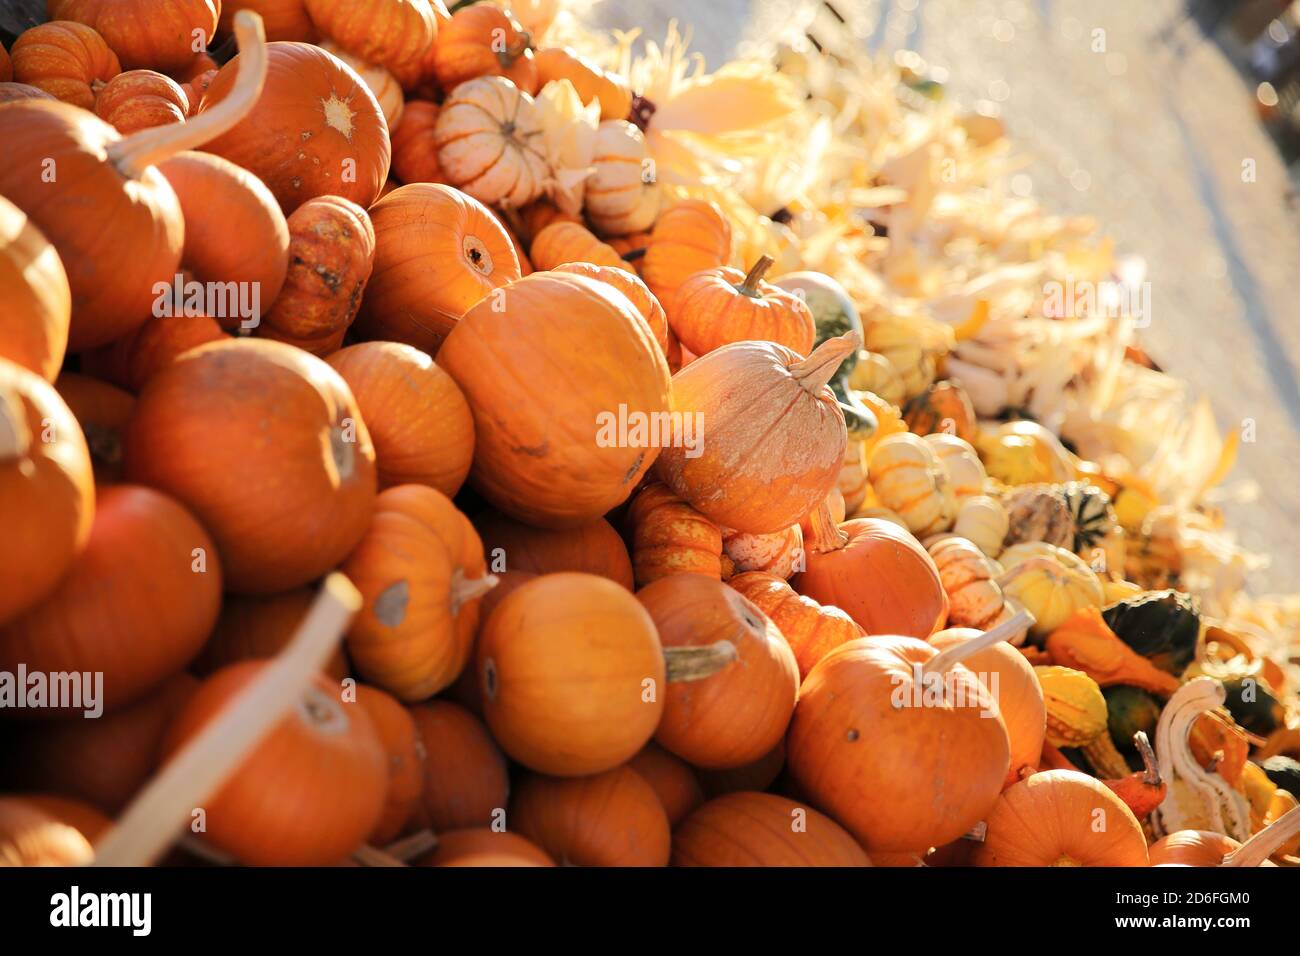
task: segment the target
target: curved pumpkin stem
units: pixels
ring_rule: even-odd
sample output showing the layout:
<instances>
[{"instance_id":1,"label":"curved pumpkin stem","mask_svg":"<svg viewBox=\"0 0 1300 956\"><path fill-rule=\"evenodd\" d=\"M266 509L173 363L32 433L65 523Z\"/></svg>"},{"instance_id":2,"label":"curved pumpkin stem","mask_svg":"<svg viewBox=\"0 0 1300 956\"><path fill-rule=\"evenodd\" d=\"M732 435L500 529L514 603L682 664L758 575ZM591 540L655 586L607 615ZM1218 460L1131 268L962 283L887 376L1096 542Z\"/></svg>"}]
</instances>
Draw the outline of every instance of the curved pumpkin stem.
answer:
<instances>
[{"instance_id":1,"label":"curved pumpkin stem","mask_svg":"<svg viewBox=\"0 0 1300 956\"><path fill-rule=\"evenodd\" d=\"M839 368L843 360L858 349L862 342L862 336L855 330L851 330L842 335L828 339L816 348L809 356L794 364L790 369L793 378L810 393L817 395L821 389L827 386Z\"/></svg>"},{"instance_id":2,"label":"curved pumpkin stem","mask_svg":"<svg viewBox=\"0 0 1300 956\"><path fill-rule=\"evenodd\" d=\"M1139 730L1135 732L1133 739L1136 748L1143 762L1144 768L1144 774L1142 781L1146 786L1158 786L1163 782L1160 774L1154 751L1147 735L1144 731Z\"/></svg>"},{"instance_id":3,"label":"curved pumpkin stem","mask_svg":"<svg viewBox=\"0 0 1300 956\"><path fill-rule=\"evenodd\" d=\"M921 674L945 673L970 656L985 648L1007 640L1029 628L1036 620L1028 610L1022 608L1014 615L981 635L942 651L923 665Z\"/></svg>"},{"instance_id":4,"label":"curved pumpkin stem","mask_svg":"<svg viewBox=\"0 0 1300 956\"><path fill-rule=\"evenodd\" d=\"M266 78L268 57L262 17L248 10L241 10L234 16L234 31L239 43L240 63L232 90L224 100L186 122L145 129L112 143L107 149L108 158L125 177L139 180L149 168L180 152L197 148L230 130L248 115L260 97Z\"/></svg>"},{"instance_id":5,"label":"curved pumpkin stem","mask_svg":"<svg viewBox=\"0 0 1300 956\"><path fill-rule=\"evenodd\" d=\"M819 554L843 549L847 545L849 537L836 523L830 509L829 501L825 501L809 515L812 532L808 547L811 552Z\"/></svg>"},{"instance_id":6,"label":"curved pumpkin stem","mask_svg":"<svg viewBox=\"0 0 1300 956\"><path fill-rule=\"evenodd\" d=\"M463 569L458 568L452 573L450 588L450 604L452 616L456 616L464 605L484 595L499 583L499 579L496 575L488 573L478 578L470 579L465 576Z\"/></svg>"},{"instance_id":7,"label":"curved pumpkin stem","mask_svg":"<svg viewBox=\"0 0 1300 956\"><path fill-rule=\"evenodd\" d=\"M732 641L720 640L708 645L674 647L664 648L667 682L687 682L705 679L714 675L738 659L738 652Z\"/></svg>"},{"instance_id":8,"label":"curved pumpkin stem","mask_svg":"<svg viewBox=\"0 0 1300 956\"><path fill-rule=\"evenodd\" d=\"M0 391L0 462L8 463L25 457L31 444L31 436L23 410L23 404L17 394L10 390Z\"/></svg>"},{"instance_id":9,"label":"curved pumpkin stem","mask_svg":"<svg viewBox=\"0 0 1300 956\"><path fill-rule=\"evenodd\" d=\"M749 271L740 285L735 287L737 292L752 298L759 297L760 284L768 271L774 263L774 259L768 255L762 255Z\"/></svg>"},{"instance_id":10,"label":"curved pumpkin stem","mask_svg":"<svg viewBox=\"0 0 1300 956\"><path fill-rule=\"evenodd\" d=\"M1258 867L1300 832L1300 806L1292 809L1269 825L1253 835L1239 847L1226 855L1220 865L1226 867Z\"/></svg>"}]
</instances>

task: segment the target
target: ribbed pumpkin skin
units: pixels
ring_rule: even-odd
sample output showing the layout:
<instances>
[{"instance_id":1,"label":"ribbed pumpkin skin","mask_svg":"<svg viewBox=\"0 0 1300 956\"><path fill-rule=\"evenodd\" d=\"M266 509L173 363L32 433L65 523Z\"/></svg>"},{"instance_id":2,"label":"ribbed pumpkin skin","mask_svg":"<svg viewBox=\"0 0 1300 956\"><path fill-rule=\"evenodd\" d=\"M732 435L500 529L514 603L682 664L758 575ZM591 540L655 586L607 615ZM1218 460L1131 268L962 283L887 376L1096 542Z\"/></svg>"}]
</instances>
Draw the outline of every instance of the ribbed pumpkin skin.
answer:
<instances>
[{"instance_id":1,"label":"ribbed pumpkin skin","mask_svg":"<svg viewBox=\"0 0 1300 956\"><path fill-rule=\"evenodd\" d=\"M81 354L81 368L88 374L112 383L132 393L138 393L152 376L186 351L198 346L228 338L217 321L204 315L153 316L133 331L105 346Z\"/></svg>"},{"instance_id":2,"label":"ribbed pumpkin skin","mask_svg":"<svg viewBox=\"0 0 1300 956\"><path fill-rule=\"evenodd\" d=\"M652 481L645 485L632 502L627 519L631 531L634 574L638 588L679 572L700 574L715 579L723 577L722 535L717 525L672 493L662 482Z\"/></svg>"},{"instance_id":3,"label":"ribbed pumpkin skin","mask_svg":"<svg viewBox=\"0 0 1300 956\"><path fill-rule=\"evenodd\" d=\"M692 813L673 833L672 865L717 867L756 866L864 867L872 865L870 859L849 833L828 817L785 797L766 793L736 792L710 801Z\"/></svg>"},{"instance_id":4,"label":"ribbed pumpkin skin","mask_svg":"<svg viewBox=\"0 0 1300 956\"><path fill-rule=\"evenodd\" d=\"M231 34L234 14L242 9L252 10L262 17L267 41L298 41L311 42L317 37L317 31L307 11L303 0L222 0L220 15L220 28L223 33Z\"/></svg>"},{"instance_id":5,"label":"ribbed pumpkin skin","mask_svg":"<svg viewBox=\"0 0 1300 956\"><path fill-rule=\"evenodd\" d=\"M586 214L599 234L609 236L624 236L650 228L659 212L661 201L660 188L648 171L649 152L642 130L620 117L601 123L598 129L592 163L593 172L586 182L583 196Z\"/></svg>"},{"instance_id":6,"label":"ribbed pumpkin skin","mask_svg":"<svg viewBox=\"0 0 1300 956\"><path fill-rule=\"evenodd\" d=\"M55 20L26 30L14 44L12 52L13 79L39 89L60 100L93 111L96 90L122 71L119 59L98 32L85 24L66 20Z\"/></svg>"},{"instance_id":7,"label":"ribbed pumpkin skin","mask_svg":"<svg viewBox=\"0 0 1300 956\"><path fill-rule=\"evenodd\" d=\"M816 328L812 313L804 301L793 293L759 280L753 282L753 292L743 290L747 275L736 268L722 267L691 276L678 289L672 301L670 319L675 333L684 346L699 356L734 341L761 340L777 342L804 356L811 352L816 334Z\"/></svg>"},{"instance_id":8,"label":"ribbed pumpkin skin","mask_svg":"<svg viewBox=\"0 0 1300 956\"><path fill-rule=\"evenodd\" d=\"M373 447L354 400L342 379L320 360L284 344L253 339L234 339L194 348L155 375L142 391L126 436L126 473L130 479L165 490L187 505L216 539L229 588L238 593L271 594L307 583L336 566L359 542L368 524L376 485ZM237 475L228 472L232 454L241 460Z\"/></svg>"},{"instance_id":9,"label":"ribbed pumpkin skin","mask_svg":"<svg viewBox=\"0 0 1300 956\"><path fill-rule=\"evenodd\" d=\"M316 680L290 712L247 756L239 769L204 805L207 826L202 839L248 865L287 866L316 866L339 863L370 835L383 812L387 773L385 750L365 708L340 702L338 687L323 677ZM228 707L234 697L262 674L268 662L249 661L229 666L210 677L197 690L168 732L163 751L170 757Z\"/></svg>"},{"instance_id":10,"label":"ribbed pumpkin skin","mask_svg":"<svg viewBox=\"0 0 1300 956\"><path fill-rule=\"evenodd\" d=\"M503 208L516 208L531 202L543 193L551 173L545 151L540 111L527 92L517 89L505 78L481 75L450 90L435 124L438 161L446 180L483 202Z\"/></svg>"},{"instance_id":11,"label":"ribbed pumpkin skin","mask_svg":"<svg viewBox=\"0 0 1300 956\"><path fill-rule=\"evenodd\" d=\"M631 561L621 538L604 518L570 529L537 529L490 511L477 517L475 525L483 539L485 553L494 564L497 558L503 558L505 570L519 570L542 574L570 571L601 575L632 591L634 585Z\"/></svg>"},{"instance_id":12,"label":"ribbed pumpkin skin","mask_svg":"<svg viewBox=\"0 0 1300 956\"><path fill-rule=\"evenodd\" d=\"M670 827L674 827L704 801L704 794L694 770L683 760L651 741L628 762L627 766L635 771L654 789L667 816Z\"/></svg>"},{"instance_id":13,"label":"ribbed pumpkin skin","mask_svg":"<svg viewBox=\"0 0 1300 956\"><path fill-rule=\"evenodd\" d=\"M66 273L54 247L21 210L0 195L0 356L36 373L48 381L54 381L62 364L67 345L71 310L71 296Z\"/></svg>"},{"instance_id":14,"label":"ribbed pumpkin skin","mask_svg":"<svg viewBox=\"0 0 1300 956\"><path fill-rule=\"evenodd\" d=\"M437 152L434 128L441 108L435 103L422 100L412 100L407 102L397 127L391 131L392 147L392 171L395 177L405 184L424 182L435 183L444 181L437 159Z\"/></svg>"},{"instance_id":15,"label":"ribbed pumpkin skin","mask_svg":"<svg viewBox=\"0 0 1300 956\"><path fill-rule=\"evenodd\" d=\"M226 595L223 600L220 616L200 654L192 663L189 669L196 675L204 677L227 665L250 659L263 659L276 657L295 635L308 613L318 593L311 587L303 587L273 595L261 597ZM340 645L322 667L320 672L339 681L350 676L351 672L344 650Z\"/></svg>"},{"instance_id":16,"label":"ribbed pumpkin skin","mask_svg":"<svg viewBox=\"0 0 1300 956\"><path fill-rule=\"evenodd\" d=\"M546 852L524 837L509 831L497 831L487 827L460 829L437 833L438 843L434 850L419 861L419 865L432 866L471 865L465 861L480 858L486 853L496 857L513 857L525 864L550 867L556 866Z\"/></svg>"},{"instance_id":17,"label":"ribbed pumpkin skin","mask_svg":"<svg viewBox=\"0 0 1300 956\"><path fill-rule=\"evenodd\" d=\"M423 55L436 36L436 22L428 0L305 0L304 4L312 21L322 34L365 61L383 66L404 64Z\"/></svg>"},{"instance_id":18,"label":"ribbed pumpkin skin","mask_svg":"<svg viewBox=\"0 0 1300 956\"><path fill-rule=\"evenodd\" d=\"M724 552L733 564L735 573L759 571L776 575L787 580L804 562L803 534L799 525L795 524L783 530L769 534L757 535L727 529L723 529L723 542Z\"/></svg>"},{"instance_id":19,"label":"ribbed pumpkin skin","mask_svg":"<svg viewBox=\"0 0 1300 956\"><path fill-rule=\"evenodd\" d=\"M807 677L814 665L836 647L866 635L861 627L843 611L832 605L822 606L811 598L797 594L783 578L764 572L746 572L729 578L728 585L750 600L771 619L789 644L795 655L801 680Z\"/></svg>"},{"instance_id":20,"label":"ribbed pumpkin skin","mask_svg":"<svg viewBox=\"0 0 1300 956\"><path fill-rule=\"evenodd\" d=\"M365 709L377 732L386 753L387 783L383 813L368 840L372 845L383 846L397 837L420 803L424 785L423 745L412 717L406 708L390 695L374 687L359 685L356 689L355 705Z\"/></svg>"},{"instance_id":21,"label":"ribbed pumpkin skin","mask_svg":"<svg viewBox=\"0 0 1300 956\"><path fill-rule=\"evenodd\" d=\"M75 417L90 451L96 485L112 484L121 480L122 466L122 436L134 410L134 398L123 390L92 377L64 371L55 382L55 388Z\"/></svg>"},{"instance_id":22,"label":"ribbed pumpkin skin","mask_svg":"<svg viewBox=\"0 0 1300 956\"><path fill-rule=\"evenodd\" d=\"M119 133L125 134L142 129L183 122L190 111L188 96L181 86L165 75L149 70L131 70L114 77L97 94L94 108L97 115L115 127Z\"/></svg>"},{"instance_id":23,"label":"ribbed pumpkin skin","mask_svg":"<svg viewBox=\"0 0 1300 956\"><path fill-rule=\"evenodd\" d=\"M509 818L514 829L540 846L561 865L658 867L668 864L671 842L668 820L654 790L637 772L623 765L595 775L576 778L558 778L529 773L520 781L511 801Z\"/></svg>"},{"instance_id":24,"label":"ribbed pumpkin skin","mask_svg":"<svg viewBox=\"0 0 1300 956\"><path fill-rule=\"evenodd\" d=\"M509 792L506 761L482 723L465 709L446 701L436 700L410 708L425 754L421 809L417 812L421 822L438 833L447 830L494 825L506 806Z\"/></svg>"},{"instance_id":25,"label":"ribbed pumpkin skin","mask_svg":"<svg viewBox=\"0 0 1300 956\"><path fill-rule=\"evenodd\" d=\"M1226 835L1212 831L1182 830L1167 835L1149 846L1149 862L1151 866L1172 866L1217 867L1222 863L1224 857L1241 846L1238 841Z\"/></svg>"},{"instance_id":26,"label":"ribbed pumpkin skin","mask_svg":"<svg viewBox=\"0 0 1300 956\"><path fill-rule=\"evenodd\" d=\"M459 9L446 21L440 23L431 54L432 64L439 85L448 92L465 81L484 76L503 76L515 86L531 95L538 91L538 75L526 36L508 13L489 4L482 3Z\"/></svg>"},{"instance_id":27,"label":"ribbed pumpkin skin","mask_svg":"<svg viewBox=\"0 0 1300 956\"><path fill-rule=\"evenodd\" d=\"M0 661L12 673L22 661L32 672L103 671L103 706L108 712L138 699L182 668L196 655L218 617L223 573L211 538L189 513L172 499L144 487L114 486L100 490L89 540L51 595L0 629Z\"/></svg>"},{"instance_id":28,"label":"ribbed pumpkin skin","mask_svg":"<svg viewBox=\"0 0 1300 956\"><path fill-rule=\"evenodd\" d=\"M545 227L534 237L529 250L530 263L538 270L557 270L563 265L573 263L587 263L612 269L631 270L615 250L598 239L582 225L573 222L557 221Z\"/></svg>"},{"instance_id":29,"label":"ribbed pumpkin skin","mask_svg":"<svg viewBox=\"0 0 1300 956\"><path fill-rule=\"evenodd\" d=\"M653 228L641 267L641 275L651 290L667 309L671 309L674 296L679 286L695 273L729 264L732 228L717 206L705 200L685 200L661 213Z\"/></svg>"},{"instance_id":30,"label":"ribbed pumpkin skin","mask_svg":"<svg viewBox=\"0 0 1300 956\"><path fill-rule=\"evenodd\" d=\"M144 68L168 73L182 68L193 56L195 43L203 50L209 46L216 30L221 4L220 0L174 0L162 5L145 0L46 0L50 18L77 21L93 27L101 34L128 70Z\"/></svg>"}]
</instances>

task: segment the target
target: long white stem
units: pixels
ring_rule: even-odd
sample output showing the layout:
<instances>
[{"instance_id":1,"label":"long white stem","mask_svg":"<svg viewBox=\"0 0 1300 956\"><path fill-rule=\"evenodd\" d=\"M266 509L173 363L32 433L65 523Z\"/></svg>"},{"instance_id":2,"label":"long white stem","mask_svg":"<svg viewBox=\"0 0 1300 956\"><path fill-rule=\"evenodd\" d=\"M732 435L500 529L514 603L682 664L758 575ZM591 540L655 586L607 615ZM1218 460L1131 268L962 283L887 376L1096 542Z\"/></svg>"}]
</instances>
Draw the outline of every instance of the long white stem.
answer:
<instances>
[{"instance_id":1,"label":"long white stem","mask_svg":"<svg viewBox=\"0 0 1300 956\"><path fill-rule=\"evenodd\" d=\"M1014 637L1033 625L1035 619L1029 611L1022 608L1012 617L979 636L952 646L938 654L922 667L922 674L945 673L958 663L985 648Z\"/></svg>"},{"instance_id":2,"label":"long white stem","mask_svg":"<svg viewBox=\"0 0 1300 956\"><path fill-rule=\"evenodd\" d=\"M1289 811L1271 824L1257 832L1238 848L1228 854L1220 865L1226 867L1258 867L1300 832L1300 805Z\"/></svg>"}]
</instances>

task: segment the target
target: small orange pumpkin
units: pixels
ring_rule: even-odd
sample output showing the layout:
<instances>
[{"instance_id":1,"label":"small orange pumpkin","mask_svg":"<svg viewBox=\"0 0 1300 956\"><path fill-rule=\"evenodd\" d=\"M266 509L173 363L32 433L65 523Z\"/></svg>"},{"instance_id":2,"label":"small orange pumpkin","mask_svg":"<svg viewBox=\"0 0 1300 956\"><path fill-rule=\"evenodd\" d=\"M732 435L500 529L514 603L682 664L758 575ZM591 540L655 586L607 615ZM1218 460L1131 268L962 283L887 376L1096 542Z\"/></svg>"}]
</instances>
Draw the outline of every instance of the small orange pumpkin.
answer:
<instances>
[{"instance_id":1,"label":"small orange pumpkin","mask_svg":"<svg viewBox=\"0 0 1300 956\"><path fill-rule=\"evenodd\" d=\"M681 821L704 801L704 794L694 771L687 763L651 741L628 762L627 766L637 772L654 790L664 809L671 827L675 828Z\"/></svg>"},{"instance_id":2,"label":"small orange pumpkin","mask_svg":"<svg viewBox=\"0 0 1300 956\"><path fill-rule=\"evenodd\" d=\"M523 206L542 194L551 173L543 148L543 132L537 108L530 95L500 76L482 76L457 85L447 96L434 127L439 165L447 181L483 202L505 208ZM479 5L461 12L489 8Z\"/></svg>"},{"instance_id":3,"label":"small orange pumpkin","mask_svg":"<svg viewBox=\"0 0 1300 956\"><path fill-rule=\"evenodd\" d=\"M24 31L13 45L12 54L13 77L16 81L39 89L58 99L89 110L94 110L96 92L122 70L117 56L97 31L85 24L64 19L55 19Z\"/></svg>"},{"instance_id":4,"label":"small orange pumpkin","mask_svg":"<svg viewBox=\"0 0 1300 956\"><path fill-rule=\"evenodd\" d=\"M816 329L812 313L801 296L761 281L774 260L764 254L747 274L725 267L698 273L682 283L670 305L670 321L679 341L697 355L703 355L723 345L744 340L763 340L777 342L804 356L812 350Z\"/></svg>"},{"instance_id":5,"label":"small orange pumpkin","mask_svg":"<svg viewBox=\"0 0 1300 956\"><path fill-rule=\"evenodd\" d=\"M532 865L550 867L555 865L547 853L531 841L516 833L504 830L499 831L488 827L475 827L437 833L437 844L433 851L418 861L421 866L450 866L473 865L471 861L487 858L495 860L513 859L520 865Z\"/></svg>"},{"instance_id":6,"label":"small orange pumpkin","mask_svg":"<svg viewBox=\"0 0 1300 956\"><path fill-rule=\"evenodd\" d=\"M405 184L424 182L429 183L442 182L444 178L438 162L435 128L441 108L435 103L423 100L408 101L399 121L392 133L392 171L395 177Z\"/></svg>"},{"instance_id":7,"label":"small orange pumpkin","mask_svg":"<svg viewBox=\"0 0 1300 956\"><path fill-rule=\"evenodd\" d=\"M619 270L627 270L627 265L618 253L598 239L582 225L574 222L559 221L551 224L542 229L533 240L529 250L529 260L537 270L551 270L567 263L587 263Z\"/></svg>"},{"instance_id":8,"label":"small orange pumpkin","mask_svg":"<svg viewBox=\"0 0 1300 956\"><path fill-rule=\"evenodd\" d=\"M684 200L661 213L652 230L641 265L641 275L651 290L661 302L671 304L678 287L696 273L727 265L730 259L732 237L730 225L716 205L706 200Z\"/></svg>"},{"instance_id":9,"label":"small orange pumpkin","mask_svg":"<svg viewBox=\"0 0 1300 956\"><path fill-rule=\"evenodd\" d=\"M589 524L567 529L536 529L491 511L477 517L474 523L482 538L485 552L494 566L543 574L570 571L601 575L631 590L633 586L632 564L622 540L607 520L597 519Z\"/></svg>"},{"instance_id":10,"label":"small orange pumpkin","mask_svg":"<svg viewBox=\"0 0 1300 956\"><path fill-rule=\"evenodd\" d=\"M422 56L433 42L437 32L437 24L429 0L302 0L313 24L322 35L362 60L384 67L405 64Z\"/></svg>"},{"instance_id":11,"label":"small orange pumpkin","mask_svg":"<svg viewBox=\"0 0 1300 956\"><path fill-rule=\"evenodd\" d=\"M365 709L375 727L387 758L388 779L383 812L369 838L370 843L382 846L398 836L420 803L424 786L423 746L411 714L390 695L376 688L362 685L356 688L355 704Z\"/></svg>"},{"instance_id":12,"label":"small orange pumpkin","mask_svg":"<svg viewBox=\"0 0 1300 956\"><path fill-rule=\"evenodd\" d=\"M440 24L432 52L433 70L443 90L450 90L467 81L480 77L504 77L521 90L531 95L539 90L539 78L528 36L509 13L483 2L456 9L448 21Z\"/></svg>"},{"instance_id":13,"label":"small orange pumpkin","mask_svg":"<svg viewBox=\"0 0 1300 956\"><path fill-rule=\"evenodd\" d=\"M101 348L82 353L81 366L86 373L110 382L130 392L138 393L151 377L181 354L197 346L225 339L226 335L217 321L204 315L155 316L128 334Z\"/></svg>"},{"instance_id":14,"label":"small orange pumpkin","mask_svg":"<svg viewBox=\"0 0 1300 956\"><path fill-rule=\"evenodd\" d=\"M742 867L757 866L867 867L872 861L850 834L829 818L786 797L766 793L736 792L713 799L696 810L673 833L672 866Z\"/></svg>"},{"instance_id":15,"label":"small orange pumpkin","mask_svg":"<svg viewBox=\"0 0 1300 956\"><path fill-rule=\"evenodd\" d=\"M599 100L601 120L623 120L628 116L631 106L632 94L627 82L621 77L600 68L568 47L547 47L535 51L534 61L538 77L538 90L553 81L567 80L572 84L584 104Z\"/></svg>"},{"instance_id":16,"label":"small orange pumpkin","mask_svg":"<svg viewBox=\"0 0 1300 956\"><path fill-rule=\"evenodd\" d=\"M145 68L167 73L180 69L191 59L196 47L204 49L209 46L216 32L221 4L220 0L173 0L161 7L147 0L47 0L47 9L51 19L76 21L97 29L128 70Z\"/></svg>"},{"instance_id":17,"label":"small orange pumpkin","mask_svg":"<svg viewBox=\"0 0 1300 956\"><path fill-rule=\"evenodd\" d=\"M201 677L205 677L230 664L245 660L274 658L287 646L306 617L317 594L314 588L305 586L273 595L260 597L233 595L226 595L223 599L220 616L200 654L190 665L190 671ZM343 647L339 645L321 669L322 674L340 682L349 677L351 672Z\"/></svg>"},{"instance_id":18,"label":"small orange pumpkin","mask_svg":"<svg viewBox=\"0 0 1300 956\"><path fill-rule=\"evenodd\" d=\"M755 571L736 575L728 581L729 586L750 600L775 623L795 654L801 680L805 678L816 663L837 647L866 635L861 627L846 613L833 605L822 605L810 598L796 593L783 578L767 573Z\"/></svg>"},{"instance_id":19,"label":"small orange pumpkin","mask_svg":"<svg viewBox=\"0 0 1300 956\"><path fill-rule=\"evenodd\" d=\"M438 831L494 825L505 810L509 791L506 761L481 721L463 708L447 701L435 700L410 708L424 753L424 778L420 810L417 815L422 824Z\"/></svg>"},{"instance_id":20,"label":"small orange pumpkin","mask_svg":"<svg viewBox=\"0 0 1300 956\"><path fill-rule=\"evenodd\" d=\"M149 70L131 70L117 75L107 82L95 97L94 112L124 134L151 127L183 122L190 112L188 96L180 85L165 75Z\"/></svg>"},{"instance_id":21,"label":"small orange pumpkin","mask_svg":"<svg viewBox=\"0 0 1300 956\"><path fill-rule=\"evenodd\" d=\"M699 574L717 580L725 575L721 532L718 526L675 495L662 482L650 481L638 493L629 509L627 521L631 529L634 575L637 587L643 587L658 579L682 572Z\"/></svg>"},{"instance_id":22,"label":"small orange pumpkin","mask_svg":"<svg viewBox=\"0 0 1300 956\"><path fill-rule=\"evenodd\" d=\"M231 33L233 15L241 9L248 9L262 16L266 38L272 41L282 40L312 42L317 38L317 31L306 9L304 0L222 0L220 12L219 30L225 34Z\"/></svg>"},{"instance_id":23,"label":"small orange pumpkin","mask_svg":"<svg viewBox=\"0 0 1300 956\"><path fill-rule=\"evenodd\" d=\"M616 267L603 266L586 261L564 263L551 267L555 271L587 276L607 283L625 295L649 325L667 360L671 352L670 331L663 307L639 278L634 273L622 266Z\"/></svg>"},{"instance_id":24,"label":"small orange pumpkin","mask_svg":"<svg viewBox=\"0 0 1300 956\"><path fill-rule=\"evenodd\" d=\"M55 387L77 420L90 450L97 486L120 481L122 470L122 436L134 408L134 398L127 392L107 383L88 376L65 372L55 381Z\"/></svg>"}]
</instances>

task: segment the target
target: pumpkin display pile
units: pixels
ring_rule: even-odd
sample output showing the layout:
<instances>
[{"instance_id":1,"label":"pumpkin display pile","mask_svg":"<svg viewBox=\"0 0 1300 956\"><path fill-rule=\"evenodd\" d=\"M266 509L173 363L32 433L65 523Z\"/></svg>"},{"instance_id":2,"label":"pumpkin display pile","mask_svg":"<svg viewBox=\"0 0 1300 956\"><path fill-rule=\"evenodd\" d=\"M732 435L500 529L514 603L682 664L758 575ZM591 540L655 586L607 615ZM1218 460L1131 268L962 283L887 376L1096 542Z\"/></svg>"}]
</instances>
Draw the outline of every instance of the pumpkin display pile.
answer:
<instances>
[{"instance_id":1,"label":"pumpkin display pile","mask_svg":"<svg viewBox=\"0 0 1300 956\"><path fill-rule=\"evenodd\" d=\"M710 73L674 29L662 45L593 31L564 0L283 0L182 2L57 0L0 62L0 529L0 862L460 866L1300 866L1300 603L1246 592L1253 557L1235 545L1214 502L1236 448L1218 435L1207 402L1144 356L1130 315L1047 301L1052 284L1109 282L1113 253L1090 223L1052 216L1001 188L1014 159L997 119L955 111L909 65L871 60L847 39L758 49ZM96 701L55 696L57 674L103 681Z\"/></svg>"}]
</instances>

